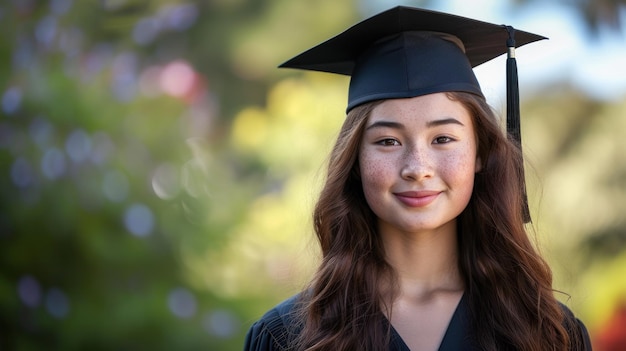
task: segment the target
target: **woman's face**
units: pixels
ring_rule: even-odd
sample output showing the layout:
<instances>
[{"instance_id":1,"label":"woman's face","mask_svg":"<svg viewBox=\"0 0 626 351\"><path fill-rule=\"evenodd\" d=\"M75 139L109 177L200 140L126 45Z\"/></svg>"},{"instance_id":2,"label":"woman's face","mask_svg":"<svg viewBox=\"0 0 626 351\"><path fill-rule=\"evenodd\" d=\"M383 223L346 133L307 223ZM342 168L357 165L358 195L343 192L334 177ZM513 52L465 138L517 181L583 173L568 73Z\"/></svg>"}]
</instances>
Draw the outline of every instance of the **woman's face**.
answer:
<instances>
[{"instance_id":1,"label":"woman's face","mask_svg":"<svg viewBox=\"0 0 626 351\"><path fill-rule=\"evenodd\" d=\"M477 157L477 144L471 116L461 103L449 99L444 92L411 98L386 100L374 108L366 124L359 152L359 164L363 190L368 204L378 218L380 231L393 230L409 233L434 230L454 223L455 219L466 207L472 194L475 172L479 171L480 163Z\"/></svg>"}]
</instances>

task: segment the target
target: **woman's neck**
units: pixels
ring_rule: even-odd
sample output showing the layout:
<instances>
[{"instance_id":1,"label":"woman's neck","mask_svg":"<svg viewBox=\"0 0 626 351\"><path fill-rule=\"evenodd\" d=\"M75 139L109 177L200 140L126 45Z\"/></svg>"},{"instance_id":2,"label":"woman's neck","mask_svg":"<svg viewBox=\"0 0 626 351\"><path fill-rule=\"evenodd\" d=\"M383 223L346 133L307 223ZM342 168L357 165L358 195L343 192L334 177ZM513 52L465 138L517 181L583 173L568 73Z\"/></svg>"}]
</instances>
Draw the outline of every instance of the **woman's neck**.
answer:
<instances>
[{"instance_id":1,"label":"woman's neck","mask_svg":"<svg viewBox=\"0 0 626 351\"><path fill-rule=\"evenodd\" d=\"M404 233L388 228L381 227L380 232L388 261L395 271L399 290L394 295L398 298L420 301L430 300L440 293L458 292L463 290L463 284L458 265L457 239L456 232L456 224L452 222L434 231L415 233Z\"/></svg>"}]
</instances>

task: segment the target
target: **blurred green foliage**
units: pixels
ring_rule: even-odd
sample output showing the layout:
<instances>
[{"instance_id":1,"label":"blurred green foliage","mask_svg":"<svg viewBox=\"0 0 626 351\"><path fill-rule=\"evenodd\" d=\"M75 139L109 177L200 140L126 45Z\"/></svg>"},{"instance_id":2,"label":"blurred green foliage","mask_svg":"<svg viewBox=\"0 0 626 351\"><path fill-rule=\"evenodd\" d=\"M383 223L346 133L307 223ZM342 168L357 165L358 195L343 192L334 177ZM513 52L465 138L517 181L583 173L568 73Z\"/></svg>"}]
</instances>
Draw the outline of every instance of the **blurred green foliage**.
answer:
<instances>
[{"instance_id":1,"label":"blurred green foliage","mask_svg":"<svg viewBox=\"0 0 626 351\"><path fill-rule=\"evenodd\" d=\"M276 63L288 56L297 40L334 30L354 16L351 5L325 14L335 3L319 0L315 11L304 11L308 4L285 1L224 1L202 2L158 1L104 1L96 3L61 0L45 2L18 0L0 4L0 76L1 86L0 147L0 349L144 349L181 350L190 349L239 350L249 322L287 293L266 268L273 266L275 277L289 264L285 257L264 255L271 239L239 245L243 237L264 238L254 224L255 209L278 201L288 213L290 205L276 198L291 185L293 172L319 159L294 153L278 172L273 161L282 157L284 150L295 150L290 139L305 128L294 119L290 136L274 129L264 141L250 129L231 139L231 122L236 115L264 105L268 88L280 79L275 72ZM317 141L337 125L318 122L319 130L313 131L302 152L316 153ZM300 217L289 217L274 207L273 219L285 218L292 229ZM273 144L273 154L262 157L255 151ZM281 222L271 228L286 242ZM236 147L257 139L256 150ZM300 165L290 165L294 159L301 159ZM284 111L276 119L286 119Z\"/></svg>"},{"instance_id":2,"label":"blurred green foliage","mask_svg":"<svg viewBox=\"0 0 626 351\"><path fill-rule=\"evenodd\" d=\"M342 121L347 80L342 77L275 70L276 65L294 53L334 33L358 18L359 1L340 6L334 1L245 0L181 1L108 0L99 2L14 0L0 4L0 263L0 350L79 349L240 350L247 327L273 304L303 288L318 258L309 216L323 175L325 158ZM555 270L556 287L572 294L572 306L595 332L626 293L626 224L622 218L626 201L626 162L623 141L625 102L601 103L560 86L538 94L524 104L524 146L535 172L529 172L529 193L540 241Z\"/></svg>"}]
</instances>

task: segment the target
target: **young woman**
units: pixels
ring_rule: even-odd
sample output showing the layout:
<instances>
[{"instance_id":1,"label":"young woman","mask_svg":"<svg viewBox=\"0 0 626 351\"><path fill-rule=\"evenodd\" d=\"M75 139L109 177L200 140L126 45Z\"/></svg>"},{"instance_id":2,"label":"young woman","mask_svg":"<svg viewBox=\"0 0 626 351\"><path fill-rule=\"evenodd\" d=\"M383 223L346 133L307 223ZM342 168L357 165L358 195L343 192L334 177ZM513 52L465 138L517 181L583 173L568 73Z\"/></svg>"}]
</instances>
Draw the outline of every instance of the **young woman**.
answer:
<instances>
[{"instance_id":1,"label":"young woman","mask_svg":"<svg viewBox=\"0 0 626 351\"><path fill-rule=\"evenodd\" d=\"M589 340L585 326L554 298L551 271L530 242L524 226L523 163L519 144L502 131L496 117L486 102L471 68L506 51L495 41L509 41L509 47L529 43L542 37L456 16L410 8L398 7L373 17L289 61L285 66L351 74L347 117L332 152L326 181L314 212L314 224L324 258L309 288L274 308L253 325L248 334L244 350L590 350Z\"/></svg>"}]
</instances>

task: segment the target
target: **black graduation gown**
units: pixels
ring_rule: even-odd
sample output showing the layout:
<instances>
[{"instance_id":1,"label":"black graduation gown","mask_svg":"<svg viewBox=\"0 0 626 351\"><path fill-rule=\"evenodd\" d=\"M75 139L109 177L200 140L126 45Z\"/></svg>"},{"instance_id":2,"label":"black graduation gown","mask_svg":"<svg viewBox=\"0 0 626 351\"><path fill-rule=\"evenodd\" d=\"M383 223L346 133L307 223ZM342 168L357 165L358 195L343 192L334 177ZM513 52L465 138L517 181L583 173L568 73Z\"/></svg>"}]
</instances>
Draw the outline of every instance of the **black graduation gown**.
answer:
<instances>
[{"instance_id":1,"label":"black graduation gown","mask_svg":"<svg viewBox=\"0 0 626 351\"><path fill-rule=\"evenodd\" d=\"M290 313L293 309L297 295L278 305L274 308L266 313L261 319L252 325L247 335L244 347L244 351L281 351L288 350L288 341L292 338L294 333L292 331L293 323L290 319ZM439 349L441 351L468 351L479 350L473 347L469 341L469 334L466 320L467 316L467 304L465 294L460 301L455 311L449 324ZM393 327L391 327L391 341L389 347L389 351L411 351Z\"/></svg>"},{"instance_id":2,"label":"black graduation gown","mask_svg":"<svg viewBox=\"0 0 626 351\"><path fill-rule=\"evenodd\" d=\"M298 295L296 295L278 305L269 311L259 320L253 324L247 334L244 346L244 351L289 351L288 343L295 337L294 324L290 316L296 302ZM468 309L466 295L463 295L452 317L438 351L476 351L480 349L472 344L468 322ZM395 329L391 326L391 340L388 351L411 351L405 343ZM592 350L588 334L584 324L576 319L584 338L585 350ZM562 306L569 315L574 317L567 307Z\"/></svg>"}]
</instances>

